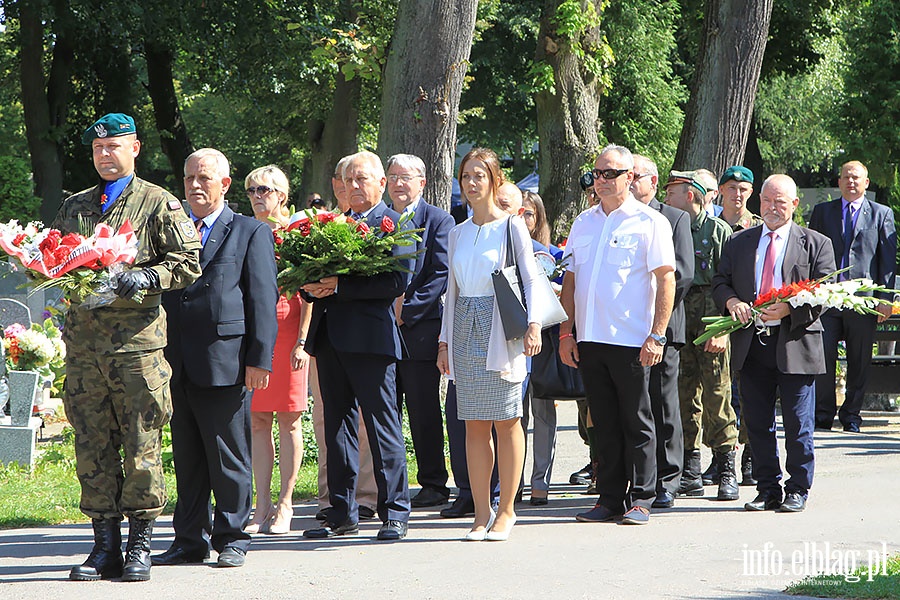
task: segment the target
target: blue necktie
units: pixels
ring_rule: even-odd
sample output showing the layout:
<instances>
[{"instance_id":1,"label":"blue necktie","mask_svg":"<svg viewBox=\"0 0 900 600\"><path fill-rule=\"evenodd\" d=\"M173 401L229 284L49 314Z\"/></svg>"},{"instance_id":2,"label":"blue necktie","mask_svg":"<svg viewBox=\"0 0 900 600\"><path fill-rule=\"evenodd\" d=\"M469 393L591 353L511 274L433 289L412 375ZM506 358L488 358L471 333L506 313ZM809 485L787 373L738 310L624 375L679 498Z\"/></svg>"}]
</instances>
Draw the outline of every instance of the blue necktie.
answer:
<instances>
[{"instance_id":1,"label":"blue necktie","mask_svg":"<svg viewBox=\"0 0 900 600\"><path fill-rule=\"evenodd\" d=\"M843 233L843 252L841 262L841 269L850 266L850 251L853 239L853 208L851 204L847 204L844 214ZM850 278L849 273L841 273L840 280L846 280Z\"/></svg>"},{"instance_id":2,"label":"blue necktie","mask_svg":"<svg viewBox=\"0 0 900 600\"><path fill-rule=\"evenodd\" d=\"M351 214L351 218L355 221L359 221L363 219L364 218L362 214L357 212L352 212Z\"/></svg>"}]
</instances>

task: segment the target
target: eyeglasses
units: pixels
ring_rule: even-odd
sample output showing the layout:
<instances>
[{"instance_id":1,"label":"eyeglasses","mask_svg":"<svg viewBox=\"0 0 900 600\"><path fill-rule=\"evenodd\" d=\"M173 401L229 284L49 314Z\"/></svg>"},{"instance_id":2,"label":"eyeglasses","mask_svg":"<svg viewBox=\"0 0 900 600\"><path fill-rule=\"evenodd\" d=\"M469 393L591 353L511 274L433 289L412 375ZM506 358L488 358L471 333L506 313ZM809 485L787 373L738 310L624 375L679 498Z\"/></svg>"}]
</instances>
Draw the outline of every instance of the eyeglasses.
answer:
<instances>
[{"instance_id":1,"label":"eyeglasses","mask_svg":"<svg viewBox=\"0 0 900 600\"><path fill-rule=\"evenodd\" d=\"M532 211L524 211L523 213L523 217L529 218L533 218L535 217L535 213Z\"/></svg>"},{"instance_id":2,"label":"eyeglasses","mask_svg":"<svg viewBox=\"0 0 900 600\"><path fill-rule=\"evenodd\" d=\"M263 196L267 195L272 192L276 191L276 190L267 186L261 186L253 186L246 189L246 192L249 197L256 195Z\"/></svg>"},{"instance_id":3,"label":"eyeglasses","mask_svg":"<svg viewBox=\"0 0 900 600\"><path fill-rule=\"evenodd\" d=\"M613 180L632 170L630 169L605 169L601 170L596 168L591 171L595 178L602 178L608 180Z\"/></svg>"},{"instance_id":4,"label":"eyeglasses","mask_svg":"<svg viewBox=\"0 0 900 600\"><path fill-rule=\"evenodd\" d=\"M413 179L423 177L420 175L388 175L388 181L391 183L396 183L400 181L406 184L413 180Z\"/></svg>"},{"instance_id":5,"label":"eyeglasses","mask_svg":"<svg viewBox=\"0 0 900 600\"><path fill-rule=\"evenodd\" d=\"M651 173L641 173L635 172L634 181L635 182L643 178L651 176Z\"/></svg>"}]
</instances>

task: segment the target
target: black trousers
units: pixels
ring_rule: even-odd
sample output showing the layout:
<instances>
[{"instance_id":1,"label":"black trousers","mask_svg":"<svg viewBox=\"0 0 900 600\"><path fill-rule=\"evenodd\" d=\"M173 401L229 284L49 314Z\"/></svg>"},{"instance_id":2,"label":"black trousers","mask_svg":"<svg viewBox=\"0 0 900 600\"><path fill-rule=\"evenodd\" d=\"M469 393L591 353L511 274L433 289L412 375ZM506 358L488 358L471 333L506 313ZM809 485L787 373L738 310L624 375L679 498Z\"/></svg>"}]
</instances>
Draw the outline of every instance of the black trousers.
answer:
<instances>
[{"instance_id":1,"label":"black trousers","mask_svg":"<svg viewBox=\"0 0 900 600\"><path fill-rule=\"evenodd\" d=\"M823 344L825 353L826 373L816 376L815 422L831 424L837 411L836 402L836 364L838 356L838 343L842 338L846 343L847 372L845 399L838 414L841 424L846 425L852 423L861 424L860 412L869 375L877 317L873 315L860 314L850 310L841 310L829 309L820 317L824 328Z\"/></svg>"},{"instance_id":2,"label":"black trousers","mask_svg":"<svg viewBox=\"0 0 900 600\"><path fill-rule=\"evenodd\" d=\"M661 362L650 368L649 393L656 435L657 477L657 491L665 490L674 495L679 487L684 457L684 443L678 391L679 361L680 355L679 350L667 343Z\"/></svg>"},{"instance_id":3,"label":"black trousers","mask_svg":"<svg viewBox=\"0 0 900 600\"><path fill-rule=\"evenodd\" d=\"M210 545L219 553L228 545L246 551L250 544L250 535L242 531L250 516L252 497L252 476L250 442L250 417L251 395L243 386L198 387L182 376L172 380L173 415L171 421L173 449L178 496L173 521L175 532L174 544L190 553L206 552ZM215 497L215 512L211 519L211 492Z\"/></svg>"},{"instance_id":4,"label":"black trousers","mask_svg":"<svg viewBox=\"0 0 900 600\"><path fill-rule=\"evenodd\" d=\"M656 439L649 390L649 368L642 367L639 360L640 348L636 348L589 342L578 342L580 360L579 367L589 404L596 437L598 458L596 475L599 503L613 511L619 512L638 505L649 510L656 495L657 468L656 459Z\"/></svg>"},{"instance_id":5,"label":"black trousers","mask_svg":"<svg viewBox=\"0 0 900 600\"><path fill-rule=\"evenodd\" d=\"M440 399L440 373L436 366L436 360L414 360L404 359L397 363L397 386L398 410L402 412L402 399L405 398L412 438L418 466L417 481L422 488L431 488L449 496L447 484L449 476L444 455L444 427Z\"/></svg>"}]
</instances>

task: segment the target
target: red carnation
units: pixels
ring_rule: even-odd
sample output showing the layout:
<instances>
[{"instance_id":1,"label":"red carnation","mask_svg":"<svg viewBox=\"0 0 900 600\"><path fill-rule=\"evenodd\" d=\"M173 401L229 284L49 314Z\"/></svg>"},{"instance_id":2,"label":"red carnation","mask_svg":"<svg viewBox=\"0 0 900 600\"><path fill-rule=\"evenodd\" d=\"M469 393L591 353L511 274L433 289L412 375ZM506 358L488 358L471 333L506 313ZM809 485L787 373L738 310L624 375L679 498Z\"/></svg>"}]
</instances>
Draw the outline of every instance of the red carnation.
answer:
<instances>
[{"instance_id":1,"label":"red carnation","mask_svg":"<svg viewBox=\"0 0 900 600\"><path fill-rule=\"evenodd\" d=\"M82 242L84 238L81 235L74 233L67 234L61 239L60 244L71 248L75 248L79 246Z\"/></svg>"},{"instance_id":2,"label":"red carnation","mask_svg":"<svg viewBox=\"0 0 900 600\"><path fill-rule=\"evenodd\" d=\"M305 221L301 221L297 224L297 228L301 235L301 236L306 237L310 235L311 229L311 223L307 220L303 220Z\"/></svg>"},{"instance_id":3,"label":"red carnation","mask_svg":"<svg viewBox=\"0 0 900 600\"><path fill-rule=\"evenodd\" d=\"M274 244L278 245L282 244L284 240L283 239L281 235L277 231L273 231Z\"/></svg>"},{"instance_id":4,"label":"red carnation","mask_svg":"<svg viewBox=\"0 0 900 600\"><path fill-rule=\"evenodd\" d=\"M19 233L13 240L13 245L18 246L24 241L27 239L27 235L24 233Z\"/></svg>"},{"instance_id":5,"label":"red carnation","mask_svg":"<svg viewBox=\"0 0 900 600\"><path fill-rule=\"evenodd\" d=\"M336 216L333 212L325 212L323 213L316 213L316 219L321 223L328 223L334 220Z\"/></svg>"},{"instance_id":6,"label":"red carnation","mask_svg":"<svg viewBox=\"0 0 900 600\"><path fill-rule=\"evenodd\" d=\"M364 221L360 221L356 227L356 231L360 233L364 236L370 234L370 227Z\"/></svg>"},{"instance_id":7,"label":"red carnation","mask_svg":"<svg viewBox=\"0 0 900 600\"><path fill-rule=\"evenodd\" d=\"M393 232L395 228L393 221L387 215L382 219L380 227L381 231L385 233L385 234L389 234Z\"/></svg>"},{"instance_id":8,"label":"red carnation","mask_svg":"<svg viewBox=\"0 0 900 600\"><path fill-rule=\"evenodd\" d=\"M44 253L55 250L59 245L61 235L58 230L50 230L44 239L39 243L39 249Z\"/></svg>"}]
</instances>

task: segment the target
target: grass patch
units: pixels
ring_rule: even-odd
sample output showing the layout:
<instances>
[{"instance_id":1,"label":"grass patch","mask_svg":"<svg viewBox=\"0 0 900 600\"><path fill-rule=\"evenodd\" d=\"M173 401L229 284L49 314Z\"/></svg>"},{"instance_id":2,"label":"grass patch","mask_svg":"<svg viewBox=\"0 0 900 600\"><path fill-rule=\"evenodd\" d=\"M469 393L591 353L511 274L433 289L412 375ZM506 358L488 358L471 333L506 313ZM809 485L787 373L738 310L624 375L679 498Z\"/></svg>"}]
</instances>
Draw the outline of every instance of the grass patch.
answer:
<instances>
[{"instance_id":1,"label":"grass patch","mask_svg":"<svg viewBox=\"0 0 900 600\"><path fill-rule=\"evenodd\" d=\"M900 600L900 554L887 558L886 566L874 566L875 573L870 578L868 565L856 569L850 576L840 575L823 575L811 576L789 586L784 592L793 595L802 595L826 598L877 599Z\"/></svg>"}]
</instances>

